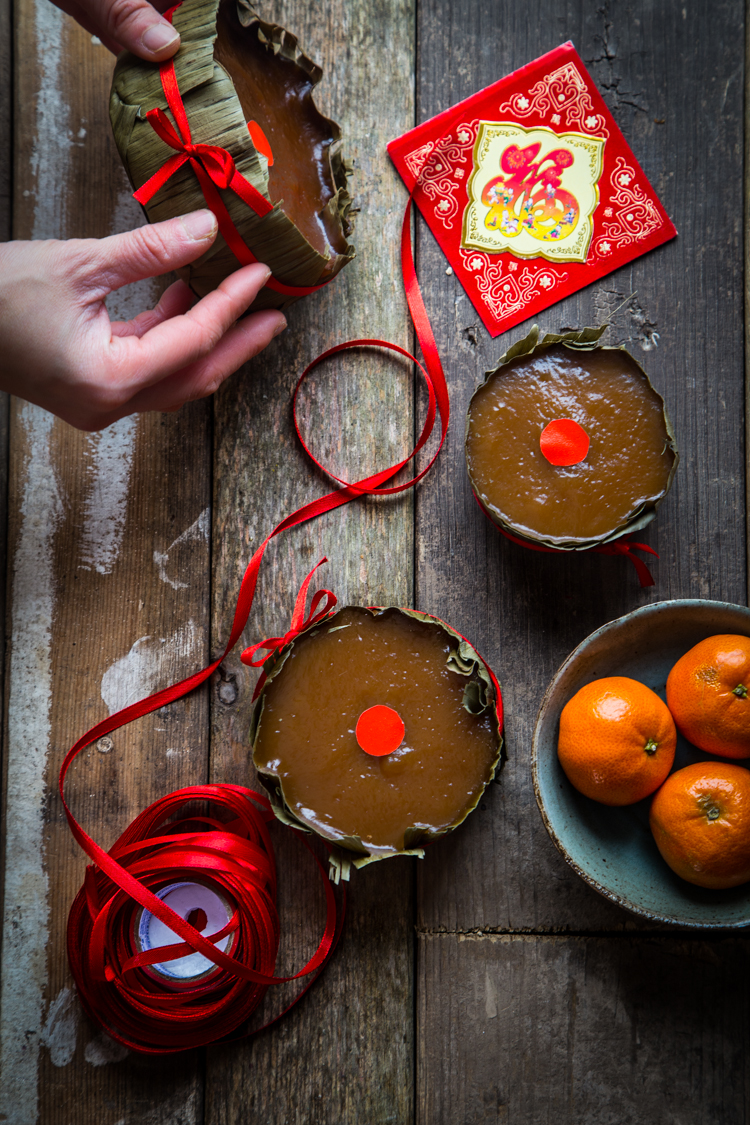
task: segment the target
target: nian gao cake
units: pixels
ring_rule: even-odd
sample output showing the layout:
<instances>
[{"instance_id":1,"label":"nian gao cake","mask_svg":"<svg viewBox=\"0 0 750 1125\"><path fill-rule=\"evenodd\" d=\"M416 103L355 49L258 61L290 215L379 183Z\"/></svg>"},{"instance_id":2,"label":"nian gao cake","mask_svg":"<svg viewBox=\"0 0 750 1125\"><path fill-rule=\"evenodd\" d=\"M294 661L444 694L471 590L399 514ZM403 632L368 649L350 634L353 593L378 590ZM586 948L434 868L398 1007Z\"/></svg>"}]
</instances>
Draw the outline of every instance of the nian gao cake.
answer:
<instances>
[{"instance_id":1,"label":"nian gao cake","mask_svg":"<svg viewBox=\"0 0 750 1125\"><path fill-rule=\"evenodd\" d=\"M330 280L355 254L348 240L351 201L347 191L347 167L341 155L341 130L317 110L311 94L323 71L300 51L297 39L280 26L262 20L246 0L184 0L171 17L182 41L174 60L174 71L194 145L217 146L231 157L237 169L274 208L262 218L233 191L223 186L219 195L241 237L256 259L269 265L276 280L292 287L316 286ZM109 110L118 149L133 187L139 189L176 154L155 131L147 117L149 110L167 107L158 67L124 51L115 67ZM155 222L208 205L195 171L189 160L176 170L145 206L149 220ZM210 250L180 274L200 297L214 288L240 264L220 233ZM285 307L296 298L264 287L252 308Z\"/></svg>"},{"instance_id":2,"label":"nian gao cake","mask_svg":"<svg viewBox=\"0 0 750 1125\"><path fill-rule=\"evenodd\" d=\"M486 665L472 646L437 618L407 610L346 607L293 640L280 654L259 697L252 728L253 758L281 820L315 832L336 846L332 862L346 878L350 862L359 867L374 860L398 854L422 855L421 845L457 827L475 807L499 764L501 749L501 704Z\"/></svg>"},{"instance_id":3,"label":"nian gao cake","mask_svg":"<svg viewBox=\"0 0 750 1125\"><path fill-rule=\"evenodd\" d=\"M661 396L654 390L645 372L625 349L598 345L604 327L557 335L547 334L539 343L537 328L507 352L472 397L467 417L466 460L473 491L486 514L506 533L552 549L575 550L608 543L649 523L670 487L678 461L674 436Z\"/></svg>"}]
</instances>

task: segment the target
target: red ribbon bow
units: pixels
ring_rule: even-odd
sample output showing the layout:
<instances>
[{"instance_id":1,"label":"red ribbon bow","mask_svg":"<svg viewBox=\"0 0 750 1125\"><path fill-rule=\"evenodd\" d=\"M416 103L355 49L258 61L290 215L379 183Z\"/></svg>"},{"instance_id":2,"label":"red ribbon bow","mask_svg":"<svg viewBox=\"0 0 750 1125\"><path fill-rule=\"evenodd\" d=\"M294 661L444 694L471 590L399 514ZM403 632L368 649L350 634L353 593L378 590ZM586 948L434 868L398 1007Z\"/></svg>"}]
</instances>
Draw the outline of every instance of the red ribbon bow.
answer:
<instances>
[{"instance_id":1,"label":"red ribbon bow","mask_svg":"<svg viewBox=\"0 0 750 1125\"><path fill-rule=\"evenodd\" d=\"M134 195L137 201L146 204L177 170L189 160L198 178L207 201L212 203L213 186L224 189L231 188L261 217L269 213L274 207L257 189L238 172L231 154L220 146L204 144L193 144L190 130L186 115L182 114L182 121L175 115L183 136L178 135L164 112L159 107L149 110L146 117L154 130L163 141L177 152L176 156L170 158Z\"/></svg>"},{"instance_id":2,"label":"red ribbon bow","mask_svg":"<svg viewBox=\"0 0 750 1125\"><path fill-rule=\"evenodd\" d=\"M308 617L304 618L305 606L310 582L316 570L328 560L325 556L309 573L301 586L296 600L289 631L282 637L267 638L244 650L241 655L241 662L250 667L262 667L274 654L279 652L301 633L329 616L333 611L337 603L337 598L330 590L320 589L313 596ZM263 671L257 682L252 700L256 699L265 684L267 673ZM256 653L263 650L267 653L259 659L254 659ZM324 607L318 611L318 605L325 599Z\"/></svg>"}]
</instances>

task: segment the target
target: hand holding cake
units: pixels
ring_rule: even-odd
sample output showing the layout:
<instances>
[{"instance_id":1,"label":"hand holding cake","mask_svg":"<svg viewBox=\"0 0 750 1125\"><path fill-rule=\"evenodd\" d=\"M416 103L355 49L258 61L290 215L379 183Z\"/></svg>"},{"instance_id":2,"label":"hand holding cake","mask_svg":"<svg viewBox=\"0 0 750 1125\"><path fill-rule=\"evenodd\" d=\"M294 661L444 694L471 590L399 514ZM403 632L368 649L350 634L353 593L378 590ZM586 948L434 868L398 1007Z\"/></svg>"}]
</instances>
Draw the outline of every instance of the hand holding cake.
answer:
<instances>
[{"instance_id":1,"label":"hand holding cake","mask_svg":"<svg viewBox=\"0 0 750 1125\"><path fill-rule=\"evenodd\" d=\"M155 309L145 311L129 322L110 322L105 297L123 285L178 269L203 254L216 237L217 223L209 210L204 210L99 240L12 242L0 245L0 388L40 405L81 430L102 429L121 417L135 412L176 410L186 402L209 395L236 369L263 349L287 322L277 310L261 310L239 321L271 273L260 263L239 269L199 302L184 282L177 282L167 289Z\"/></svg>"}]
</instances>

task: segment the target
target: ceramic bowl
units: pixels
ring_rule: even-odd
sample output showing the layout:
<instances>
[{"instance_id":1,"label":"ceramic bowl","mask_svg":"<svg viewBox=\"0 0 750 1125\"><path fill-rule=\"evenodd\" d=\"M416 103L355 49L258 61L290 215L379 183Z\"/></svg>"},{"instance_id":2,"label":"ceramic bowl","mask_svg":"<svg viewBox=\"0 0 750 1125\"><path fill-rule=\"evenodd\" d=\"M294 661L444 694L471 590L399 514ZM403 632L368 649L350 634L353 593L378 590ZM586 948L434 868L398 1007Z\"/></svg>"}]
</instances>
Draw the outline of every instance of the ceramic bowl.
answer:
<instances>
[{"instance_id":1,"label":"ceramic bowl","mask_svg":"<svg viewBox=\"0 0 750 1125\"><path fill-rule=\"evenodd\" d=\"M602 677L617 675L640 680L665 700L666 679L673 664L699 641L714 634L750 634L750 609L741 606L705 600L675 600L648 605L607 624L587 637L559 668L546 693L538 715L533 741L532 766L535 793L544 822L561 855L588 884L613 902L645 918L689 927L728 928L750 925L750 883L722 892L696 887L678 878L661 858L647 822L651 797L628 807L612 808L586 798L572 787L558 762L557 747L560 714L565 704L583 685ZM716 761L715 756L699 751L678 734L674 770L700 760Z\"/></svg>"}]
</instances>

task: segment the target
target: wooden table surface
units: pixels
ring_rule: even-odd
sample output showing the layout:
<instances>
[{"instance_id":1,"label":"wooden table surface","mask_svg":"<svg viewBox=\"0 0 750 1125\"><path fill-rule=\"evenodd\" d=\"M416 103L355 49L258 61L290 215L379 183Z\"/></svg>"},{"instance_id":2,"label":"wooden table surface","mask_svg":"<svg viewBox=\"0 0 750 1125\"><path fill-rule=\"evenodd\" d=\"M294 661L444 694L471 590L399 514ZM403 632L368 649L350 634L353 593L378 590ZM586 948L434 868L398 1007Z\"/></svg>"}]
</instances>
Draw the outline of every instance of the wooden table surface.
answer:
<instances>
[{"instance_id":1,"label":"wooden table surface","mask_svg":"<svg viewBox=\"0 0 750 1125\"><path fill-rule=\"evenodd\" d=\"M8 474L0 509L3 555L7 530L4 918L0 1121L18 1125L214 1125L379 1123L544 1125L732 1125L746 1120L750 943L742 934L688 931L647 924L598 897L564 864L548 837L534 802L530 773L530 735L544 688L563 657L597 626L640 605L678 596L746 603L743 179L744 8L740 0L538 0L533 5L493 0L263 0L261 11L287 25L325 69L317 103L343 125L357 207L357 259L331 287L291 309L288 331L210 399L173 414L124 419L101 434L86 435L17 400L0 417ZM524 551L499 537L472 500L462 459L463 415L472 389L522 327L492 342L426 228L417 224L417 267L450 384L454 422L438 464L416 491L395 499L359 502L285 535L269 549L246 642L285 632L299 580L323 553L331 559L323 577L343 603L412 605L447 619L478 646L504 682L508 762L471 819L423 860L391 860L353 877L345 935L333 961L305 999L273 1029L239 1043L157 1059L126 1053L94 1027L79 1009L64 952L65 922L86 865L64 822L55 782L62 756L78 735L108 712L206 664L227 638L239 578L255 546L283 515L330 488L294 444L289 415L290 392L302 367L323 348L360 334L411 344L396 250L405 192L385 153L385 141L571 38L679 231L679 238L538 317L546 330L602 322L634 290L635 299L614 316L607 340L628 345L667 400L683 456L674 487L644 538L659 552L654 589L641 590L627 561L597 556L558 558ZM0 11L0 105L0 196L0 230L5 238L101 237L141 223L111 137L107 109L112 57L47 0L18 0ZM253 678L234 651L210 686L92 747L77 762L68 787L75 812L95 839L108 847L136 813L161 794L207 780L254 784L247 739ZM381 466L407 450L423 404L406 369L366 354L316 375L305 407L316 450L345 474ZM280 969L301 965L317 943L322 908L295 843L277 829L285 931ZM158 295L160 285L145 281L111 300L114 315L131 316Z\"/></svg>"}]
</instances>

